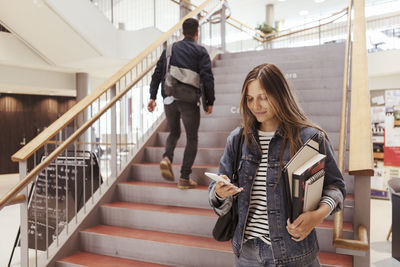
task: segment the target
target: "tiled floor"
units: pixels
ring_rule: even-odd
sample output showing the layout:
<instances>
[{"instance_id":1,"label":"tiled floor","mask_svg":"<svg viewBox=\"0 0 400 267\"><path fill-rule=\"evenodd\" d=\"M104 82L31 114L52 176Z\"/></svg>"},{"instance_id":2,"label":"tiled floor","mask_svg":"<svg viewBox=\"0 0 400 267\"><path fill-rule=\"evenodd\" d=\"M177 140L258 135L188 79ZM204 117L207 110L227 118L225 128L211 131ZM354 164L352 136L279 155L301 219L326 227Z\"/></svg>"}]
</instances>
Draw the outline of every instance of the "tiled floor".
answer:
<instances>
[{"instance_id":1,"label":"tiled floor","mask_svg":"<svg viewBox=\"0 0 400 267\"><path fill-rule=\"evenodd\" d=\"M400 267L400 262L399 262L391 257L391 242L386 241L386 237L391 224L391 205L389 201L385 200L377 200L371 199L371 208L372 212L371 219L371 266L378 267ZM1 239L0 246L0 266L7 266L12 247L18 230L19 220L19 208L18 204L13 206L7 207L0 211L0 235ZM18 182L18 175L14 174L9 175L0 175L0 196L4 196L12 186ZM14 267L19 266L19 252L17 249L15 258L12 265Z\"/></svg>"}]
</instances>

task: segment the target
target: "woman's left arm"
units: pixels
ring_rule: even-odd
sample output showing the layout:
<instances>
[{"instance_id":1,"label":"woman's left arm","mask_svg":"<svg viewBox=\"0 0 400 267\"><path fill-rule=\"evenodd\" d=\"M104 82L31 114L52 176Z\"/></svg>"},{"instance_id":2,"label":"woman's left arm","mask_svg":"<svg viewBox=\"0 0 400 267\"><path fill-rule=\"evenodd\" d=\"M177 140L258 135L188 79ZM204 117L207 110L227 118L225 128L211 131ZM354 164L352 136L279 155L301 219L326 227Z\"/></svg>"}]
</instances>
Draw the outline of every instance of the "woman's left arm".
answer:
<instances>
[{"instance_id":1,"label":"woman's left arm","mask_svg":"<svg viewBox=\"0 0 400 267\"><path fill-rule=\"evenodd\" d=\"M324 203L321 203L318 209L313 211L308 211L302 214L292 223L290 223L290 219L287 220L287 224L286 228L290 235L292 235L292 239L296 241L301 241L306 238L317 225L323 222L323 221L331 212L330 206Z\"/></svg>"},{"instance_id":2,"label":"woman's left arm","mask_svg":"<svg viewBox=\"0 0 400 267\"><path fill-rule=\"evenodd\" d=\"M324 219L332 213L342 209L344 200L346 193L343 177L336 163L333 150L331 145L327 138L321 133L319 136L319 141L320 148L319 152L326 155L324 184L321 201L318 209L313 211L309 211L302 214L292 223L288 219L287 226L288 233L293 236L293 240L300 241L307 237L310 233L318 224L322 223Z\"/></svg>"}]
</instances>

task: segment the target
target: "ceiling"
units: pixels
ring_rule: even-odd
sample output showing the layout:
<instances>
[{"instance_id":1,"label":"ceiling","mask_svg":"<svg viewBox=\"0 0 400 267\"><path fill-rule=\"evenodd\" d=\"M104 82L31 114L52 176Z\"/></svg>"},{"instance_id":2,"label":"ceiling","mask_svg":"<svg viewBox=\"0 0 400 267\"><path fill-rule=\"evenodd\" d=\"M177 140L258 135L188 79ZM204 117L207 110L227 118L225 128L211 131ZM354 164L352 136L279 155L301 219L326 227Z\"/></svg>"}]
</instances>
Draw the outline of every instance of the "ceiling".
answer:
<instances>
[{"instance_id":1,"label":"ceiling","mask_svg":"<svg viewBox=\"0 0 400 267\"><path fill-rule=\"evenodd\" d=\"M228 3L231 9L233 17L250 26L254 27L261 23L265 22L266 10L266 4L274 4L275 21L281 21L280 25L281 29L290 27L331 15L332 14L343 9L349 4L349 0L277 0L228 0ZM377 15L377 12L383 13L394 12L393 6L399 10L400 10L400 0L365 0L366 10L366 15ZM303 10L308 10L308 15L302 15L298 13ZM377 10L376 5L383 7ZM324 1L320 3L316 2Z\"/></svg>"}]
</instances>

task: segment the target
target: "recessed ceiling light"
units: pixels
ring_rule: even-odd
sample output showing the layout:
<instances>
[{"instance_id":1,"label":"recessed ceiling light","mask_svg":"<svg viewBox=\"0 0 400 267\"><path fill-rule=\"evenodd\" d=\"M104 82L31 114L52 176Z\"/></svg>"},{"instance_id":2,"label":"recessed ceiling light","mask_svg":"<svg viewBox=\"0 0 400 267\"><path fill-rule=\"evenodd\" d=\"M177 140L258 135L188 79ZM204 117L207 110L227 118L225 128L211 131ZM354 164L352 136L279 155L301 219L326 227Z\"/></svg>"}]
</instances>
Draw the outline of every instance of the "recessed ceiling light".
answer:
<instances>
[{"instance_id":1,"label":"recessed ceiling light","mask_svg":"<svg viewBox=\"0 0 400 267\"><path fill-rule=\"evenodd\" d=\"M307 10L301 10L299 13L299 15L304 16L308 15L309 13L309 11Z\"/></svg>"},{"instance_id":2,"label":"recessed ceiling light","mask_svg":"<svg viewBox=\"0 0 400 267\"><path fill-rule=\"evenodd\" d=\"M12 91L8 90L7 93L12 93Z\"/></svg>"},{"instance_id":3,"label":"recessed ceiling light","mask_svg":"<svg viewBox=\"0 0 400 267\"><path fill-rule=\"evenodd\" d=\"M287 0L278 0L278 2L285 2Z\"/></svg>"},{"instance_id":4,"label":"recessed ceiling light","mask_svg":"<svg viewBox=\"0 0 400 267\"><path fill-rule=\"evenodd\" d=\"M326 0L314 0L315 3L321 3L325 1Z\"/></svg>"}]
</instances>

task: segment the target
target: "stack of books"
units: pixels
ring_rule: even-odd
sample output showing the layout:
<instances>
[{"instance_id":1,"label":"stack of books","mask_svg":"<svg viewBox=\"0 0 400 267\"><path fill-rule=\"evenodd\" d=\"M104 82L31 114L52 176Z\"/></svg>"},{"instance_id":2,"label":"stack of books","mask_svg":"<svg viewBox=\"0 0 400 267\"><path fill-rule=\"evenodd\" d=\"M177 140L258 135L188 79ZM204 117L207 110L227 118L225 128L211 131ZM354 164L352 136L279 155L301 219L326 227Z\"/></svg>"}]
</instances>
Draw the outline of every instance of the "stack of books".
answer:
<instances>
[{"instance_id":1,"label":"stack of books","mask_svg":"<svg viewBox=\"0 0 400 267\"><path fill-rule=\"evenodd\" d=\"M311 211L317 209L321 200L324 180L325 170L324 171L326 155L319 153L319 144L317 141L317 134L316 134L304 143L297 152L285 166L283 170L283 176L285 183L286 205L287 211L292 223L302 212Z\"/></svg>"}]
</instances>

